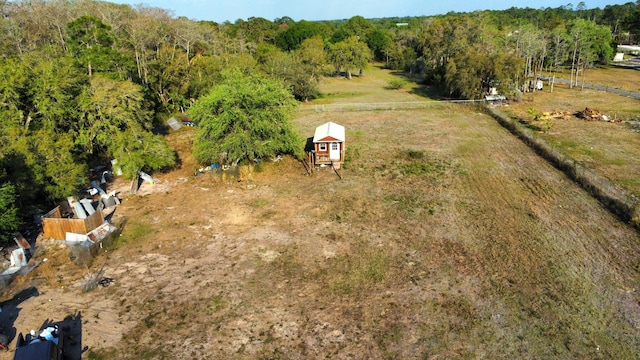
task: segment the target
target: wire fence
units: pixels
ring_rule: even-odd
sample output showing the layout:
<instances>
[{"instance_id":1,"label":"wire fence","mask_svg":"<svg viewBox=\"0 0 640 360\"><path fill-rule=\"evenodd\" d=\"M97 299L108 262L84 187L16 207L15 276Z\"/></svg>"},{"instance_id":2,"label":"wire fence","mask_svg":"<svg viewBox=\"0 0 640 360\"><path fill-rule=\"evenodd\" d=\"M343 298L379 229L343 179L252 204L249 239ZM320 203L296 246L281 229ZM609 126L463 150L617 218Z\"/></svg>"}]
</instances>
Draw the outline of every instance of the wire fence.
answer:
<instances>
[{"instance_id":1,"label":"wire fence","mask_svg":"<svg viewBox=\"0 0 640 360\"><path fill-rule=\"evenodd\" d=\"M389 102L367 103L337 103L325 104L303 105L298 108L298 112L341 112L364 111L382 111L405 110L425 109L437 107L441 107L453 104L468 105L468 106L477 105L483 105L487 103L485 100L447 100L443 101L426 101L404 102Z\"/></svg>"}]
</instances>

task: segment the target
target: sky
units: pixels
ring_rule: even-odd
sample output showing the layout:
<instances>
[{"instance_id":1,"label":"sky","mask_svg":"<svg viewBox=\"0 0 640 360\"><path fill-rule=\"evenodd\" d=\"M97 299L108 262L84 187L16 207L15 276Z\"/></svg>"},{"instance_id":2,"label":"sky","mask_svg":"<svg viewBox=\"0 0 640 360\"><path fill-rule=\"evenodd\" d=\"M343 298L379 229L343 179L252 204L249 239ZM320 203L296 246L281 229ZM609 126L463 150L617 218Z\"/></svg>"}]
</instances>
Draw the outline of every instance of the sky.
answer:
<instances>
[{"instance_id":1,"label":"sky","mask_svg":"<svg viewBox=\"0 0 640 360\"><path fill-rule=\"evenodd\" d=\"M227 21L233 23L239 19L247 20L252 17L261 17L271 21L287 16L295 21L306 20L311 21L348 19L354 16L358 15L368 19L373 18L404 16L412 17L445 14L449 12L471 12L477 10L503 10L511 7L526 8L555 8L573 3L574 9L581 1L559 0L434 0L277 0L106 0L114 3L147 6L162 8L171 11L174 17L183 16L193 20L208 20L220 23ZM608 5L623 4L634 0L583 0L587 8L603 8Z\"/></svg>"}]
</instances>

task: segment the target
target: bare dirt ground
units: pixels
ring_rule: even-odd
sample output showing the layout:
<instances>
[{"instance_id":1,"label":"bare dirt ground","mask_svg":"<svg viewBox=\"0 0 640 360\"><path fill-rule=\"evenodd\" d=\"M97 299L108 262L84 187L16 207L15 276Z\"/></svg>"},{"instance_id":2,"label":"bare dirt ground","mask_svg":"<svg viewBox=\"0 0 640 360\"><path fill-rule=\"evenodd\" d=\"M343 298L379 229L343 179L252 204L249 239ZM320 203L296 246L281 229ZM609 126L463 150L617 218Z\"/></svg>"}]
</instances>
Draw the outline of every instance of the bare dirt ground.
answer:
<instances>
[{"instance_id":1,"label":"bare dirt ground","mask_svg":"<svg viewBox=\"0 0 640 360\"><path fill-rule=\"evenodd\" d=\"M339 177L327 170L308 176L301 164L291 159L267 164L235 178L209 173L193 176L196 165L188 152L196 129L184 128L167 136L181 157L181 168L156 175L157 185L144 184L137 195L128 195L128 181L115 182L123 200L113 219L127 222L114 248L104 249L88 269L73 265L65 248L46 239L39 239L41 265L6 288L2 296L17 303L10 323L18 332L40 327L43 321L81 312L83 359L446 359L455 358L588 359L635 358L640 351L639 234L603 209L594 199L480 111L455 105L434 105L431 109L408 111L302 112L294 121L302 136L312 136L316 126L331 120L347 127L347 161ZM370 98L386 96L375 69L358 81L359 92ZM101 270L116 283L83 293L86 276ZM323 91L356 98L345 79L328 79ZM39 294L17 302L15 294L32 285ZM12 352L0 354L0 359L11 359Z\"/></svg>"}]
</instances>

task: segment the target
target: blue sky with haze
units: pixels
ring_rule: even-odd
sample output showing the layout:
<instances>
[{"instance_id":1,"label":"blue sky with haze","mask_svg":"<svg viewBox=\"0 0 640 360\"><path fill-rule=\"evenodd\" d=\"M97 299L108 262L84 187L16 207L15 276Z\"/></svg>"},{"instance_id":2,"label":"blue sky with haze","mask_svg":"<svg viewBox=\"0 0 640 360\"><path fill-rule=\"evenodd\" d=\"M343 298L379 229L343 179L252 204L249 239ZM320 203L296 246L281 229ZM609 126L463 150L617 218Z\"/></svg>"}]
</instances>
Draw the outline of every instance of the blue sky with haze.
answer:
<instances>
[{"instance_id":1,"label":"blue sky with haze","mask_svg":"<svg viewBox=\"0 0 640 360\"><path fill-rule=\"evenodd\" d=\"M312 1L302 0L149 0L145 1L135 0L111 0L115 3L148 6L161 8L172 11L173 15L177 17L182 16L195 20L209 20L217 22L229 21L233 23L238 19L246 20L251 17L260 17L270 20L287 16L295 21L304 20L330 20L347 19L357 15L367 18L376 18L402 16L416 16L444 14L450 12L469 12L477 10L502 10L512 7L527 8L555 8L572 3L575 9L581 1L555 0L482 0L453 1L409 0L316 0ZM608 5L623 4L634 0L589 0L584 2L587 8L603 8Z\"/></svg>"}]
</instances>

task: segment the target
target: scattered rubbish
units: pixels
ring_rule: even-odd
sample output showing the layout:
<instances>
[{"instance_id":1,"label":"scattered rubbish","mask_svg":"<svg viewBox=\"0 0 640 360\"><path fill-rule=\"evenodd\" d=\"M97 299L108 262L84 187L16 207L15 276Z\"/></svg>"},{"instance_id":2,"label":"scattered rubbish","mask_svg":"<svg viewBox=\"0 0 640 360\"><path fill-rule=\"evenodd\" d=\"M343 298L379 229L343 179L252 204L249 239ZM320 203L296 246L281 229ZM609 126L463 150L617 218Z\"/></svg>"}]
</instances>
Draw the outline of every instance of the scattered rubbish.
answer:
<instances>
[{"instance_id":1,"label":"scattered rubbish","mask_svg":"<svg viewBox=\"0 0 640 360\"><path fill-rule=\"evenodd\" d=\"M71 211L77 216L76 209L76 205L77 201L75 197L74 196L71 196L67 197L67 202ZM86 218L86 213L85 216Z\"/></svg>"},{"instance_id":2,"label":"scattered rubbish","mask_svg":"<svg viewBox=\"0 0 640 360\"><path fill-rule=\"evenodd\" d=\"M107 196L106 192L102 188L98 183L98 182L94 180L95 181L91 181L91 184L95 190L97 190L101 197L103 197Z\"/></svg>"},{"instance_id":3,"label":"scattered rubbish","mask_svg":"<svg viewBox=\"0 0 640 360\"><path fill-rule=\"evenodd\" d=\"M88 215L93 215L91 214L95 213L95 209L92 204L92 201L89 199L83 198L85 199L81 199L79 202L82 206Z\"/></svg>"},{"instance_id":4,"label":"scattered rubbish","mask_svg":"<svg viewBox=\"0 0 640 360\"><path fill-rule=\"evenodd\" d=\"M97 243L103 240L110 234L116 231L117 227L107 222L104 223L88 233L87 234L90 240Z\"/></svg>"},{"instance_id":5,"label":"scattered rubbish","mask_svg":"<svg viewBox=\"0 0 640 360\"><path fill-rule=\"evenodd\" d=\"M114 172L116 176L122 176L122 169L118 164L118 160L116 159L112 159L114 160L111 160L112 169Z\"/></svg>"},{"instance_id":6,"label":"scattered rubbish","mask_svg":"<svg viewBox=\"0 0 640 360\"><path fill-rule=\"evenodd\" d=\"M107 287L113 283L115 283L115 280L111 278L105 277L102 278L102 279L98 281L99 282L97 283L103 287Z\"/></svg>"},{"instance_id":7,"label":"scattered rubbish","mask_svg":"<svg viewBox=\"0 0 640 360\"><path fill-rule=\"evenodd\" d=\"M218 163L214 163L216 164L211 164L211 165L198 168L194 171L194 176L198 176L198 174L207 172L212 170L216 171L221 169L223 167Z\"/></svg>"},{"instance_id":8,"label":"scattered rubbish","mask_svg":"<svg viewBox=\"0 0 640 360\"><path fill-rule=\"evenodd\" d=\"M120 204L120 200L116 197L115 192L113 192L109 194L108 195L106 198L102 198L102 204L103 202L105 208L109 208L116 205Z\"/></svg>"},{"instance_id":9,"label":"scattered rubbish","mask_svg":"<svg viewBox=\"0 0 640 360\"><path fill-rule=\"evenodd\" d=\"M10 266L1 275L12 275L17 273L26 274L38 265L40 264L37 262L31 261L31 266L29 266L32 255L32 251L31 246L28 242L22 235L23 234L18 233L14 238L14 240L19 247L13 250L10 256Z\"/></svg>"},{"instance_id":10,"label":"scattered rubbish","mask_svg":"<svg viewBox=\"0 0 640 360\"><path fill-rule=\"evenodd\" d=\"M149 182L152 185L154 185L157 181L149 175L142 171L140 171L139 174L140 178L141 178L145 181Z\"/></svg>"},{"instance_id":11,"label":"scattered rubbish","mask_svg":"<svg viewBox=\"0 0 640 360\"><path fill-rule=\"evenodd\" d=\"M113 176L113 175L110 171L106 170L102 172L101 177L101 184L105 184L107 183L107 179Z\"/></svg>"},{"instance_id":12,"label":"scattered rubbish","mask_svg":"<svg viewBox=\"0 0 640 360\"><path fill-rule=\"evenodd\" d=\"M28 265L27 256L24 249L18 248L11 253L10 262L10 267L3 272L2 275L11 275L16 273Z\"/></svg>"},{"instance_id":13,"label":"scattered rubbish","mask_svg":"<svg viewBox=\"0 0 640 360\"><path fill-rule=\"evenodd\" d=\"M74 244L81 243L85 241L90 241L89 237L85 234L80 234L69 232L67 232L65 238L65 242L68 244Z\"/></svg>"},{"instance_id":14,"label":"scattered rubbish","mask_svg":"<svg viewBox=\"0 0 640 360\"><path fill-rule=\"evenodd\" d=\"M79 265L84 264L89 264L96 255L104 250L112 244L115 237L119 235L118 227L108 222L106 222L86 234L82 234L67 232L66 235L65 242L68 246L71 254L71 261Z\"/></svg>"},{"instance_id":15,"label":"scattered rubbish","mask_svg":"<svg viewBox=\"0 0 640 360\"><path fill-rule=\"evenodd\" d=\"M29 250L32 248L31 247L27 240L23 237L21 233L17 233L14 238L14 240L20 248L27 250Z\"/></svg>"},{"instance_id":16,"label":"scattered rubbish","mask_svg":"<svg viewBox=\"0 0 640 360\"><path fill-rule=\"evenodd\" d=\"M178 130L182 127L182 123L178 121L175 117L171 117L167 122L168 125L174 130Z\"/></svg>"},{"instance_id":17,"label":"scattered rubbish","mask_svg":"<svg viewBox=\"0 0 640 360\"><path fill-rule=\"evenodd\" d=\"M74 205L73 210L76 215L78 219L85 219L87 218L87 214L84 208L80 202L74 202Z\"/></svg>"},{"instance_id":18,"label":"scattered rubbish","mask_svg":"<svg viewBox=\"0 0 640 360\"><path fill-rule=\"evenodd\" d=\"M117 227L113 225L108 222L106 222L101 225L86 234L82 234L70 232L66 232L65 237L65 242L70 245L78 244L85 242L90 242L89 246L90 246L101 241L113 232L117 231Z\"/></svg>"}]
</instances>

